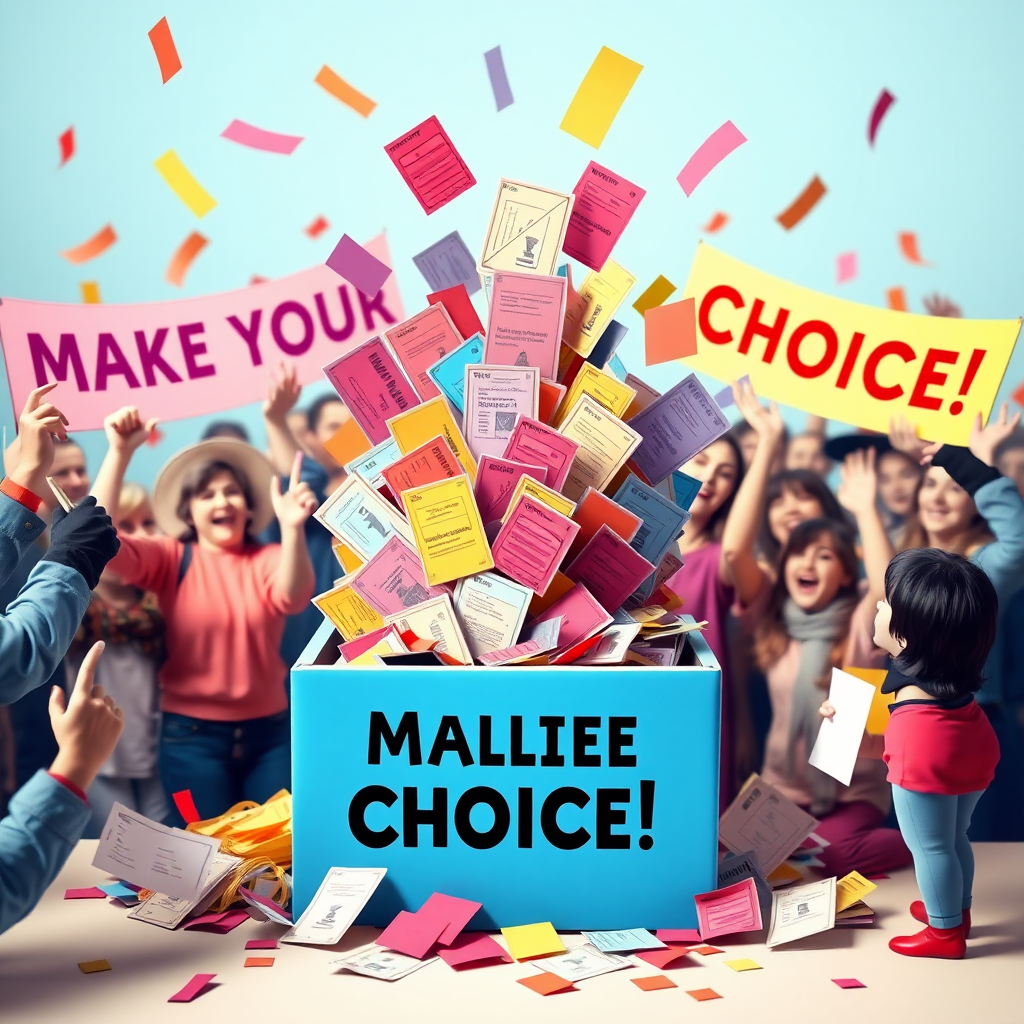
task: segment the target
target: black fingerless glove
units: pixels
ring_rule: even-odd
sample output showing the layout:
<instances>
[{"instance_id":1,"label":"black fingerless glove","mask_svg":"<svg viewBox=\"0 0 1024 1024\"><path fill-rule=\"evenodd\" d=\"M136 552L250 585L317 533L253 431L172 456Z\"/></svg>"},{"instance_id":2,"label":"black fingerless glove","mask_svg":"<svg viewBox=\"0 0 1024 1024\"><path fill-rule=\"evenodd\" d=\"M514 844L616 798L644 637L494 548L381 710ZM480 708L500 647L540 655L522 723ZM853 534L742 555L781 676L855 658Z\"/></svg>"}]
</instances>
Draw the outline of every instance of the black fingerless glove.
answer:
<instances>
[{"instance_id":1,"label":"black fingerless glove","mask_svg":"<svg viewBox=\"0 0 1024 1024\"><path fill-rule=\"evenodd\" d=\"M102 507L97 506L95 497L89 496L67 514L59 507L54 510L51 522L51 544L41 559L58 562L78 571L84 578L90 591L97 586L102 570L118 551L120 546L115 529L110 518Z\"/></svg>"},{"instance_id":2,"label":"black fingerless glove","mask_svg":"<svg viewBox=\"0 0 1024 1024\"><path fill-rule=\"evenodd\" d=\"M998 470L985 464L966 448L944 444L933 457L932 464L945 469L955 482L973 497L982 486L1002 477Z\"/></svg>"}]
</instances>

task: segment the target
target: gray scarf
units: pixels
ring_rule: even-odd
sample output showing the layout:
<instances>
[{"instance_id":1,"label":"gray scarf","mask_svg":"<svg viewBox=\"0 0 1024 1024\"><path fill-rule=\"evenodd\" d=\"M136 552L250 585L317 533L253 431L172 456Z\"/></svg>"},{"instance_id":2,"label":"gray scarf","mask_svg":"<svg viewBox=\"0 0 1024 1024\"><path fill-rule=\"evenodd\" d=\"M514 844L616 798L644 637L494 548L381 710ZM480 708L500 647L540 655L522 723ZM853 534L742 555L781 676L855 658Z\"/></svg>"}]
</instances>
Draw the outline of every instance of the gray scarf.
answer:
<instances>
[{"instance_id":1,"label":"gray scarf","mask_svg":"<svg viewBox=\"0 0 1024 1024\"><path fill-rule=\"evenodd\" d=\"M823 610L809 613L799 608L791 598L787 598L783 607L783 616L788 637L801 642L800 660L793 692L787 760L787 772L793 774L795 745L800 738L804 740L805 756L809 756L819 731L821 720L818 709L828 693L819 684L830 675L832 649L837 640L848 632L851 617L857 602L855 596L836 600ZM832 777L807 764L804 777L811 794L811 813L819 817L830 812L836 803L838 784Z\"/></svg>"}]
</instances>

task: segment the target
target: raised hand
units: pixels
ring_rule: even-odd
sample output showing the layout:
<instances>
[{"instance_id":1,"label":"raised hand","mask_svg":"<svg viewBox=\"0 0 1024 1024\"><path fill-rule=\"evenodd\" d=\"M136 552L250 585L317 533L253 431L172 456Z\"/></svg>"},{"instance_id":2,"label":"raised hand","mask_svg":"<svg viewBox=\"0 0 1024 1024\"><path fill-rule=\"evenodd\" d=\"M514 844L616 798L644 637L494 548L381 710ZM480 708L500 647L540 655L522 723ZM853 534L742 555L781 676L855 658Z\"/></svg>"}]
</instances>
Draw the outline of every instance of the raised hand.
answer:
<instances>
[{"instance_id":1,"label":"raised hand","mask_svg":"<svg viewBox=\"0 0 1024 1024\"><path fill-rule=\"evenodd\" d=\"M279 477L275 474L271 481L271 495L274 511L282 530L288 527L301 528L318 506L316 497L309 485L300 480L303 455L300 451L294 459L287 492L282 494Z\"/></svg>"},{"instance_id":2,"label":"raised hand","mask_svg":"<svg viewBox=\"0 0 1024 1024\"><path fill-rule=\"evenodd\" d=\"M123 407L104 418L104 430L111 450L129 456L148 440L159 422L156 418L143 422L137 407Z\"/></svg>"},{"instance_id":3,"label":"raised hand","mask_svg":"<svg viewBox=\"0 0 1024 1024\"><path fill-rule=\"evenodd\" d=\"M849 453L841 466L841 482L836 494L837 498L842 506L856 517L874 512L876 508L877 487L876 460L876 450L872 447Z\"/></svg>"},{"instance_id":4,"label":"raised hand","mask_svg":"<svg viewBox=\"0 0 1024 1024\"><path fill-rule=\"evenodd\" d=\"M995 465L995 454L998 447L1012 435L1021 422L1021 413L1017 411L1012 418L1008 415L1008 403L1004 402L1000 408L999 415L982 428L980 413L976 417L968 444L969 449L977 458L991 467Z\"/></svg>"},{"instance_id":5,"label":"raised hand","mask_svg":"<svg viewBox=\"0 0 1024 1024\"><path fill-rule=\"evenodd\" d=\"M732 390L735 403L744 418L757 435L759 443L764 442L774 447L780 443L785 431L785 426L776 404L772 401L767 408L761 405L749 381L732 382Z\"/></svg>"},{"instance_id":6,"label":"raised hand","mask_svg":"<svg viewBox=\"0 0 1024 1024\"><path fill-rule=\"evenodd\" d=\"M962 309L950 299L939 294L935 293L929 296L924 296L923 303L929 315L939 317L962 318Z\"/></svg>"},{"instance_id":7,"label":"raised hand","mask_svg":"<svg viewBox=\"0 0 1024 1024\"><path fill-rule=\"evenodd\" d=\"M297 368L293 365L289 367L282 361L277 371L272 371L267 385L266 396L262 408L263 416L270 421L285 425L287 413L294 407L300 396L302 388L298 381Z\"/></svg>"},{"instance_id":8,"label":"raised hand","mask_svg":"<svg viewBox=\"0 0 1024 1024\"><path fill-rule=\"evenodd\" d=\"M903 414L898 418L890 418L889 439L894 448L909 455L922 465L931 460L925 458L926 450L931 446L929 442L922 439L917 436L916 426L908 421Z\"/></svg>"},{"instance_id":9,"label":"raised hand","mask_svg":"<svg viewBox=\"0 0 1024 1024\"><path fill-rule=\"evenodd\" d=\"M17 464L10 475L14 482L31 491L49 504L53 504L53 498L46 481L54 456L53 437L66 442L68 421L55 405L46 399L56 386L56 382L31 390L19 420L19 454Z\"/></svg>"}]
</instances>

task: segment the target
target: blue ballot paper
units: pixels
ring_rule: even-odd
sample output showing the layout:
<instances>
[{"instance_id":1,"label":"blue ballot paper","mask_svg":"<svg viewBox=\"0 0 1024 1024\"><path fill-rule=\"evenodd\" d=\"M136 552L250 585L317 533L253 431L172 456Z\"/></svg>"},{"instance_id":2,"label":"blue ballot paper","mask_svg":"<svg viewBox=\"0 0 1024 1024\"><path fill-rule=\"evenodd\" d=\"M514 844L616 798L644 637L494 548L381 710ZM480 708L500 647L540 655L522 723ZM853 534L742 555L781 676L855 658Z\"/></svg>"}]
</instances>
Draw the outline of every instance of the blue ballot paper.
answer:
<instances>
[{"instance_id":1,"label":"blue ballot paper","mask_svg":"<svg viewBox=\"0 0 1024 1024\"><path fill-rule=\"evenodd\" d=\"M479 364L483 361L484 338L477 332L469 338L460 346L448 353L427 370L428 375L444 396L460 414L464 414L464 386L466 366Z\"/></svg>"},{"instance_id":2,"label":"blue ballot paper","mask_svg":"<svg viewBox=\"0 0 1024 1024\"><path fill-rule=\"evenodd\" d=\"M606 327L586 360L593 365L603 369L609 362L628 331L627 327L615 320L611 320Z\"/></svg>"},{"instance_id":3,"label":"blue ballot paper","mask_svg":"<svg viewBox=\"0 0 1024 1024\"><path fill-rule=\"evenodd\" d=\"M646 929L638 928L637 929L605 931L586 931L582 932L584 939L602 952L630 952L644 950L667 948L666 944Z\"/></svg>"},{"instance_id":4,"label":"blue ballot paper","mask_svg":"<svg viewBox=\"0 0 1024 1024\"><path fill-rule=\"evenodd\" d=\"M374 488L379 486L376 481L380 478L382 470L389 467L400 458L402 454L394 437L389 437L344 467L347 473L359 476Z\"/></svg>"},{"instance_id":5,"label":"blue ballot paper","mask_svg":"<svg viewBox=\"0 0 1024 1024\"><path fill-rule=\"evenodd\" d=\"M140 899L137 891L130 888L122 882L117 882L104 885L96 886L100 889L109 897L117 899L123 902L135 903Z\"/></svg>"},{"instance_id":6,"label":"blue ballot paper","mask_svg":"<svg viewBox=\"0 0 1024 1024\"><path fill-rule=\"evenodd\" d=\"M642 524L630 545L636 551L657 567L690 518L689 512L685 510L631 473L613 497L615 502L642 520Z\"/></svg>"},{"instance_id":7,"label":"blue ballot paper","mask_svg":"<svg viewBox=\"0 0 1024 1024\"><path fill-rule=\"evenodd\" d=\"M693 501L699 492L703 482L698 480L679 470L675 470L671 476L672 491L675 503L680 508L688 511Z\"/></svg>"},{"instance_id":8,"label":"blue ballot paper","mask_svg":"<svg viewBox=\"0 0 1024 1024\"><path fill-rule=\"evenodd\" d=\"M621 380L625 380L628 372L621 360L617 355L612 355L607 364L607 368L611 369L614 374Z\"/></svg>"}]
</instances>

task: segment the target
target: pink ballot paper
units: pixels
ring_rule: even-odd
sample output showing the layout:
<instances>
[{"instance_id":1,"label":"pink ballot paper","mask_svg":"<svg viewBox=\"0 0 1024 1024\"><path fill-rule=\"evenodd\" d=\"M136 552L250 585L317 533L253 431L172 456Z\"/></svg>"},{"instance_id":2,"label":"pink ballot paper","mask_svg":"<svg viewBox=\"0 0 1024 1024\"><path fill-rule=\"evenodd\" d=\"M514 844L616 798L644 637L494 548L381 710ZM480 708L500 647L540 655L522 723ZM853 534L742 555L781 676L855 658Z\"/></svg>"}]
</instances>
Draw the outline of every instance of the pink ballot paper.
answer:
<instances>
[{"instance_id":1,"label":"pink ballot paper","mask_svg":"<svg viewBox=\"0 0 1024 1024\"><path fill-rule=\"evenodd\" d=\"M524 495L513 508L491 547L494 566L514 580L532 589L540 596L546 591L579 528L578 524L547 506Z\"/></svg>"},{"instance_id":2,"label":"pink ballot paper","mask_svg":"<svg viewBox=\"0 0 1024 1024\"><path fill-rule=\"evenodd\" d=\"M763 926L755 882L752 876L730 886L694 897L701 937L705 941L713 937L760 930Z\"/></svg>"},{"instance_id":3,"label":"pink ballot paper","mask_svg":"<svg viewBox=\"0 0 1024 1024\"><path fill-rule=\"evenodd\" d=\"M404 135L384 147L386 152L426 213L431 214L474 185L476 180L435 116L431 116Z\"/></svg>"},{"instance_id":4,"label":"pink ballot paper","mask_svg":"<svg viewBox=\"0 0 1024 1024\"><path fill-rule=\"evenodd\" d=\"M323 367L324 372L355 419L374 446L390 438L386 420L421 403L419 398L382 339L376 337Z\"/></svg>"},{"instance_id":5,"label":"pink ballot paper","mask_svg":"<svg viewBox=\"0 0 1024 1024\"><path fill-rule=\"evenodd\" d=\"M449 946L456 941L460 934L468 925L473 917L482 907L481 903L436 892L435 891L425 902L416 913L418 917L433 919L444 923L445 927L437 939L438 945Z\"/></svg>"},{"instance_id":6,"label":"pink ballot paper","mask_svg":"<svg viewBox=\"0 0 1024 1024\"><path fill-rule=\"evenodd\" d=\"M427 373L427 369L448 353L461 346L463 342L444 306L439 303L431 306L402 323L385 331L384 336L392 347L419 396L424 401L438 396L440 392Z\"/></svg>"},{"instance_id":7,"label":"pink ballot paper","mask_svg":"<svg viewBox=\"0 0 1024 1024\"><path fill-rule=\"evenodd\" d=\"M484 363L513 366L531 366L539 368L542 378L554 380L556 376L566 300L566 278L503 272L494 273L484 355Z\"/></svg>"},{"instance_id":8,"label":"pink ballot paper","mask_svg":"<svg viewBox=\"0 0 1024 1024\"><path fill-rule=\"evenodd\" d=\"M472 453L478 459L483 455L502 455L519 416L535 417L538 409L539 381L539 370L533 366L467 365L464 372L464 411L463 432Z\"/></svg>"},{"instance_id":9,"label":"pink ballot paper","mask_svg":"<svg viewBox=\"0 0 1024 1024\"><path fill-rule=\"evenodd\" d=\"M535 464L547 467L547 480L540 481L556 491L560 491L570 470L580 445L546 424L525 416L520 416L514 428L503 453L504 458L528 464Z\"/></svg>"},{"instance_id":10,"label":"pink ballot paper","mask_svg":"<svg viewBox=\"0 0 1024 1024\"><path fill-rule=\"evenodd\" d=\"M534 629L538 624L561 617L562 622L558 638L558 647L561 652L595 635L613 622L613 618L588 591L584 585L577 584L534 621Z\"/></svg>"},{"instance_id":11,"label":"pink ballot paper","mask_svg":"<svg viewBox=\"0 0 1024 1024\"><path fill-rule=\"evenodd\" d=\"M419 554L394 533L352 578L351 586L380 616L393 615L435 597L440 597L449 592L444 587L427 585L422 563Z\"/></svg>"},{"instance_id":12,"label":"pink ballot paper","mask_svg":"<svg viewBox=\"0 0 1024 1024\"><path fill-rule=\"evenodd\" d=\"M197 974L179 991L168 998L168 1002L189 1002L198 996L217 975L215 974Z\"/></svg>"},{"instance_id":13,"label":"pink ballot paper","mask_svg":"<svg viewBox=\"0 0 1024 1024\"><path fill-rule=\"evenodd\" d=\"M591 160L574 189L575 201L562 248L563 252L596 271L601 270L640 202L646 194L645 190L597 163Z\"/></svg>"},{"instance_id":14,"label":"pink ballot paper","mask_svg":"<svg viewBox=\"0 0 1024 1024\"><path fill-rule=\"evenodd\" d=\"M450 947L437 950L438 956L451 967L487 960L497 959L507 963L513 963L512 957L491 936L481 933L472 933L459 936Z\"/></svg>"},{"instance_id":15,"label":"pink ballot paper","mask_svg":"<svg viewBox=\"0 0 1024 1024\"><path fill-rule=\"evenodd\" d=\"M339 645L338 650L344 662L350 662L379 643L388 643L396 650L400 650L405 647L397 627L392 624L359 636L353 640Z\"/></svg>"},{"instance_id":16,"label":"pink ballot paper","mask_svg":"<svg viewBox=\"0 0 1024 1024\"><path fill-rule=\"evenodd\" d=\"M485 525L502 518L506 511L519 478L525 475L533 478L540 483L545 483L546 471L543 466L533 466L503 458L486 455L479 460L476 484L474 492L481 518Z\"/></svg>"},{"instance_id":17,"label":"pink ballot paper","mask_svg":"<svg viewBox=\"0 0 1024 1024\"><path fill-rule=\"evenodd\" d=\"M636 552L629 544L610 529L607 524L603 524L577 557L564 572L574 582L584 584L593 595L608 612L615 612L657 567Z\"/></svg>"},{"instance_id":18,"label":"pink ballot paper","mask_svg":"<svg viewBox=\"0 0 1024 1024\"><path fill-rule=\"evenodd\" d=\"M418 914L402 910L376 940L378 945L422 960L436 943L447 924L434 917L422 917Z\"/></svg>"}]
</instances>

